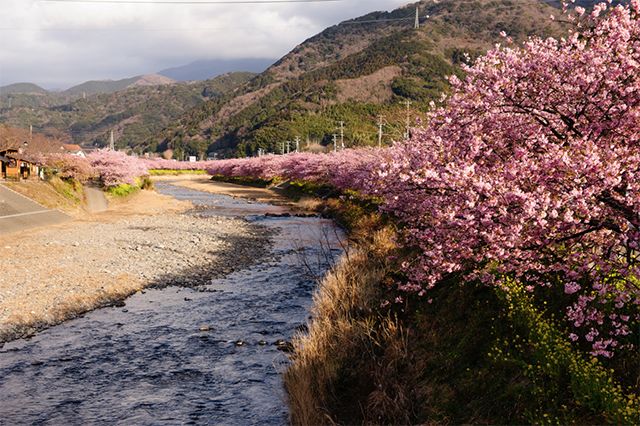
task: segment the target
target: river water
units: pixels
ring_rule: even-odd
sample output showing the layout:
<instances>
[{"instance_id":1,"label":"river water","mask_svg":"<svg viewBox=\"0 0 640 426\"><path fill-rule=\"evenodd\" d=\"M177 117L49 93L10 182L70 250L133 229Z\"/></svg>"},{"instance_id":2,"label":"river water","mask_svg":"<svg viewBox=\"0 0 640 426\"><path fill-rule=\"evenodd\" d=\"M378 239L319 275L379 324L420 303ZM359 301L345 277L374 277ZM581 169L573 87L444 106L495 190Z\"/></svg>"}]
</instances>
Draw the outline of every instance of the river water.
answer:
<instances>
[{"instance_id":1,"label":"river water","mask_svg":"<svg viewBox=\"0 0 640 426\"><path fill-rule=\"evenodd\" d=\"M329 221L320 218L268 217L264 213L279 213L278 207L160 184L158 190L180 199L190 200L200 207L192 214L241 216L274 232L273 243L268 256L260 263L196 288L172 287L148 290L126 299L126 306L101 309L42 332L30 339L11 342L0 348L0 425L32 424L68 425L103 424L239 424L286 424L288 416L281 375L288 362L287 355L274 344L280 340L288 341L307 319L316 278L324 273L340 252L339 235Z\"/></svg>"}]
</instances>

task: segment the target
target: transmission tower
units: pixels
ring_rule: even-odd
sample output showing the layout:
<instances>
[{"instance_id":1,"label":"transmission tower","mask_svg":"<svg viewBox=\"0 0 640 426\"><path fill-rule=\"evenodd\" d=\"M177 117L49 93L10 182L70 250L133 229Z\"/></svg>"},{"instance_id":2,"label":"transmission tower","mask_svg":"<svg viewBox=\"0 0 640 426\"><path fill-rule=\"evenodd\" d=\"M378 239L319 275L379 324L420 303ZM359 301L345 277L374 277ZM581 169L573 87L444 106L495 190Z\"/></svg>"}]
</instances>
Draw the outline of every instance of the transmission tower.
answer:
<instances>
[{"instance_id":1,"label":"transmission tower","mask_svg":"<svg viewBox=\"0 0 640 426\"><path fill-rule=\"evenodd\" d=\"M378 145L379 149L382 145L383 133L383 124L384 116L380 115L379 114L378 120L379 118L378 125Z\"/></svg>"},{"instance_id":2,"label":"transmission tower","mask_svg":"<svg viewBox=\"0 0 640 426\"><path fill-rule=\"evenodd\" d=\"M411 122L410 115L411 113L410 108L413 102L409 100L407 100L403 102L406 106L406 128L405 139L408 140L410 136L410 120Z\"/></svg>"},{"instance_id":3,"label":"transmission tower","mask_svg":"<svg viewBox=\"0 0 640 426\"><path fill-rule=\"evenodd\" d=\"M414 29L418 29L420 28L419 15L419 6L416 6L415 20Z\"/></svg>"}]
</instances>

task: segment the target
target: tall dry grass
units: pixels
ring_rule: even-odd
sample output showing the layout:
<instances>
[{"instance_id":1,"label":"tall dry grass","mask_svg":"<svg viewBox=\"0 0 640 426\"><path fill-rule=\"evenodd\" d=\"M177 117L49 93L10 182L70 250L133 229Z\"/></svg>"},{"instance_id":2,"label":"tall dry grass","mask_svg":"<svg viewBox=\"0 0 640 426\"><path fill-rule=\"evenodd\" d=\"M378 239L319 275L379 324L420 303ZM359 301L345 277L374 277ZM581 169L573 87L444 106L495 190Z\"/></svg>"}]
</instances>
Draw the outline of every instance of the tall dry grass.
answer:
<instances>
[{"instance_id":1,"label":"tall dry grass","mask_svg":"<svg viewBox=\"0 0 640 426\"><path fill-rule=\"evenodd\" d=\"M407 334L396 318L380 317L378 312L384 289L383 281L388 275L390 266L388 258L395 247L392 229L385 228L376 232L345 256L341 261L323 280L314 298L314 304L308 333L297 335L293 342L296 349L292 364L285 374L285 384L290 400L291 422L297 425L335 424L345 418L370 423L390 421L407 423L410 400L405 384L395 381L399 376L396 372L407 359ZM355 386L351 395L342 388L352 379L344 377L353 377L356 382L361 378L366 378L366 382ZM360 413L346 413L353 405L360 406ZM350 395L349 401L344 400L344 395Z\"/></svg>"}]
</instances>

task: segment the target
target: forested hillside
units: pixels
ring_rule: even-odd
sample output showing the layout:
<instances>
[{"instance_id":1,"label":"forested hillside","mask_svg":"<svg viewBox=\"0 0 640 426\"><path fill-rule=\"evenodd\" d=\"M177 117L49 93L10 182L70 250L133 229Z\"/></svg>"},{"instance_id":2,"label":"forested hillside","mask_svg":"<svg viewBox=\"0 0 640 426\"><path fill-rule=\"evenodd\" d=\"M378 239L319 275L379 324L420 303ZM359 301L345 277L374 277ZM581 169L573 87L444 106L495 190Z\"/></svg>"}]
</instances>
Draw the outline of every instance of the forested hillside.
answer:
<instances>
[{"instance_id":1,"label":"forested hillside","mask_svg":"<svg viewBox=\"0 0 640 426\"><path fill-rule=\"evenodd\" d=\"M156 85L145 85L137 80L133 87L111 93L82 96L71 101L65 101L64 94L48 93L14 93L11 98L3 96L0 105L0 122L16 127L27 128L32 124L35 131L50 136L84 145L105 146L108 142L109 134L113 129L117 148L129 147L140 153L146 151L155 151L154 136L167 125L190 109L195 107L210 99L214 99L231 92L255 75L248 73L230 73L213 79L199 82ZM96 86L88 83L83 88L89 89ZM154 81L145 80L148 84Z\"/></svg>"},{"instance_id":2,"label":"forested hillside","mask_svg":"<svg viewBox=\"0 0 640 426\"><path fill-rule=\"evenodd\" d=\"M300 138L303 147L312 144L331 145L334 134L339 134L339 122L344 121L345 146L373 145L378 143L378 121L383 120L384 143L403 138L408 119L412 123L418 111L427 109L430 101L437 101L448 86L445 76L461 73L460 63L469 61L502 39L502 30L515 40L522 40L531 35L557 35L562 25L551 20L550 15L560 12L541 0L444 0L436 4L430 1L422 1L391 12L377 12L331 27L301 44L237 93L210 101L192 110L170 126L159 136L160 146L196 154L205 150L224 156L253 155L260 149L269 152L281 152L283 142ZM416 5L420 11L420 30L413 29Z\"/></svg>"}]
</instances>

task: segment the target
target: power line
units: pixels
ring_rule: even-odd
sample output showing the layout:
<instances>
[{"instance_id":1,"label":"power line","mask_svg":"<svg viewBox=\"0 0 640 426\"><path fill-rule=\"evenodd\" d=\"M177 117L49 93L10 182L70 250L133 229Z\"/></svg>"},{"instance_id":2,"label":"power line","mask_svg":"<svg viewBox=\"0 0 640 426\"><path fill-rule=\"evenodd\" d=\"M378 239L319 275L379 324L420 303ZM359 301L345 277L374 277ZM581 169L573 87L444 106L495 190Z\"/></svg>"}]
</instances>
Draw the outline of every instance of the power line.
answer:
<instances>
[{"instance_id":1,"label":"power line","mask_svg":"<svg viewBox=\"0 0 640 426\"><path fill-rule=\"evenodd\" d=\"M187 5L210 4L222 4L226 5L241 4L267 4L290 3L317 3L340 2L345 0L239 0L235 1L231 0L186 0L184 1L174 0L99 0L39 0L40 2L59 3L73 3L96 4L171 4L178 5L183 4Z\"/></svg>"},{"instance_id":2,"label":"power line","mask_svg":"<svg viewBox=\"0 0 640 426\"><path fill-rule=\"evenodd\" d=\"M182 32L205 31L226 31L236 29L253 29L253 26L226 26L221 27L161 28L138 28L124 27L102 28L89 28L85 27L71 28L72 27L65 28L61 27L49 28L9 27L0 27L0 31L35 31L50 32L97 31L148 32ZM339 23L338 26L397 22L412 21L416 18L412 16L403 18L374 19L370 20L352 20ZM477 15L478 11L462 12L454 12L446 10L435 12L431 15L422 16L420 19L428 19L445 18L472 15ZM513 10L512 6L502 7L496 7L491 9L492 11ZM46 2L71 2L68 0L39 0ZM272 3L269 1L255 1L251 4L266 3L264 4ZM345 0L321 0L322 2L331 1L337 2ZM296 2L317 2L306 0L296 0ZM185 2L175 2L174 4L190 4ZM112 1L102 0L105 4ZM79 0L75 3L79 3L85 0ZM124 3L119 1L115 1L115 3ZM242 4L239 1L233 3Z\"/></svg>"}]
</instances>

